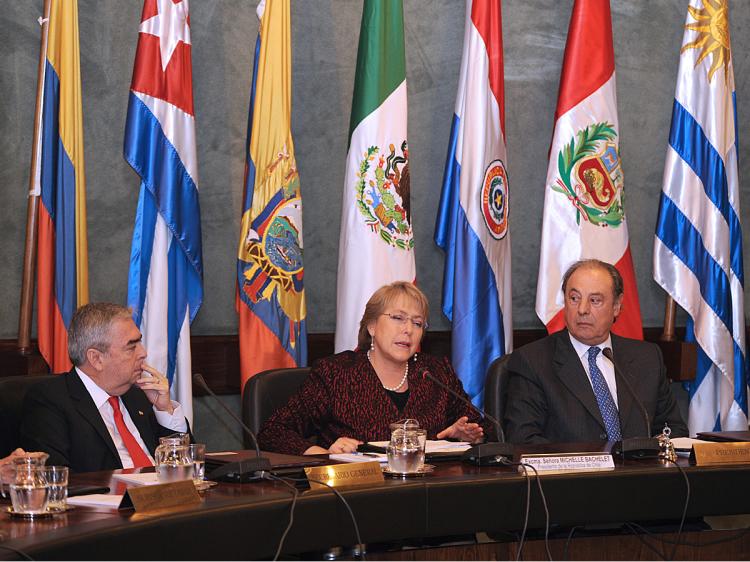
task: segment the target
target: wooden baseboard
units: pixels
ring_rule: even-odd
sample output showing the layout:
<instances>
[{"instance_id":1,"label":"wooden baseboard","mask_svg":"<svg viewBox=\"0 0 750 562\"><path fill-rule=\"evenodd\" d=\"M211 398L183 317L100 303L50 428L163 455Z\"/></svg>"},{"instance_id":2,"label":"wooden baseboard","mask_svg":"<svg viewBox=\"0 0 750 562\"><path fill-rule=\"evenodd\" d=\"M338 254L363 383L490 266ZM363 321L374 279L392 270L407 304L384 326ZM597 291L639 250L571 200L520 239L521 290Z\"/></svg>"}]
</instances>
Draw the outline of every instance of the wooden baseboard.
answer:
<instances>
[{"instance_id":1,"label":"wooden baseboard","mask_svg":"<svg viewBox=\"0 0 750 562\"><path fill-rule=\"evenodd\" d=\"M238 394L240 390L238 335L204 336L196 335L191 338L192 354L192 371L203 375L209 386L218 394ZM694 378L695 362L695 355L690 355L690 345L679 342L663 343L659 341L662 328L644 328L644 336L646 340L658 343L662 348L669 375L673 380L689 380ZM15 340L0 340L0 364L2 368L1 376L22 375L46 373L48 369L34 342L31 353L23 354L18 351ZM308 334L308 363L332 354L334 350L334 333L329 333ZM424 352L440 356L451 356L451 331L432 331L425 336L422 347ZM544 329L514 330L514 346L517 348L547 335ZM684 329L677 328L677 340L684 338ZM202 395L200 391L196 389L195 394Z\"/></svg>"}]
</instances>

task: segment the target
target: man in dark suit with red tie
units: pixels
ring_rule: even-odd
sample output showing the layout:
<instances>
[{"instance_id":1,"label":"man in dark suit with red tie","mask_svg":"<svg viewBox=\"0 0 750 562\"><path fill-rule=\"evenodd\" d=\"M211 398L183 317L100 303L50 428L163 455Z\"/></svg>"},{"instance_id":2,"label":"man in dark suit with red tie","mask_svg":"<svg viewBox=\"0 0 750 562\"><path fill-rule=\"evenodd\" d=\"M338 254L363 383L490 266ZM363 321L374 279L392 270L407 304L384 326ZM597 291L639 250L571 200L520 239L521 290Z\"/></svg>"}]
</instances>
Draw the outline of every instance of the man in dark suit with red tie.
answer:
<instances>
[{"instance_id":1,"label":"man in dark suit with red tie","mask_svg":"<svg viewBox=\"0 0 750 562\"><path fill-rule=\"evenodd\" d=\"M151 466L159 437L189 430L180 404L170 399L168 382L165 376L145 363L146 351L141 341L141 334L133 321L129 310L119 305L107 303L93 303L82 306L74 314L68 332L68 351L74 366L71 371L48 382L38 384L26 395L21 431L21 443L27 450L44 451L50 455L47 464L66 465L77 472Z\"/></svg>"},{"instance_id":2,"label":"man in dark suit with red tie","mask_svg":"<svg viewBox=\"0 0 750 562\"><path fill-rule=\"evenodd\" d=\"M674 437L687 435L687 429L670 388L660 349L654 344L615 335L610 330L621 310L624 287L622 278L615 267L602 261L590 259L577 262L570 267L563 277L564 317L567 328L514 351L508 362L509 380L504 420L508 441L515 443L533 443L600 441L616 441L626 438L651 436L662 431L665 423L671 428ZM638 402L642 403L648 415L648 426L641 407Z\"/></svg>"}]
</instances>

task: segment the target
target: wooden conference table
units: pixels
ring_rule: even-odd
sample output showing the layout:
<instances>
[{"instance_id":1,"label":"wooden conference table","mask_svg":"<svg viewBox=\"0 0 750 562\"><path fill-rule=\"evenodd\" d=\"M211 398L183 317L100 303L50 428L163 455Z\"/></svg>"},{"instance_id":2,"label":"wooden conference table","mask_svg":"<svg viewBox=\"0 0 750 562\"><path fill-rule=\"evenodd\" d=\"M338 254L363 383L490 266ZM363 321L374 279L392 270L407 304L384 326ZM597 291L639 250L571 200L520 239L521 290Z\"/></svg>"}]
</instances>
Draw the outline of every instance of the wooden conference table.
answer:
<instances>
[{"instance_id":1,"label":"wooden conference table","mask_svg":"<svg viewBox=\"0 0 750 562\"><path fill-rule=\"evenodd\" d=\"M0 559L18 559L16 549L35 559L136 559L157 560L184 559L254 559L272 557L289 518L291 493L283 484L263 481L243 484L222 483L203 494L200 506L143 513L102 508L78 507L55 518L30 522L0 515ZM486 532L495 537L517 532L523 527L527 488L525 477L510 467L478 467L453 461L437 463L435 472L426 477L404 480L387 479L381 484L342 489L357 519L363 542L370 545L420 538L432 538ZM615 471L545 475L542 481L553 528L564 534L567 528L635 521L645 524L680 520L686 495L686 482L678 469L652 460L617 461ZM335 545L354 545L356 540L349 513L332 492L325 490L301 490L294 514L294 524L285 542L284 554L322 552ZM750 513L750 464L724 467L690 467L686 459L678 459L690 481L691 495L686 517ZM750 534L734 531L703 531L684 534L682 538L694 546L680 547L678 558L737 558L750 556ZM511 538L491 545L477 545L447 552L444 556L476 558L516 556ZM111 472L72 475L71 484L105 484L115 493L123 491L121 482L111 479ZM545 515L536 482L532 481L529 530L545 528ZM419 551L370 552L367 559L440 559L439 549L420 556ZM524 555L535 558L544 557L543 541L535 540L524 549ZM614 549L613 558L632 558L609 536L609 546ZM603 543L592 546L595 557L606 558ZM701 548L692 544L708 542L725 539L723 545ZM553 557L562 557L562 541L553 541ZM644 558L655 558L654 553L642 548ZM575 449L589 451L602 447L580 446Z\"/></svg>"}]
</instances>

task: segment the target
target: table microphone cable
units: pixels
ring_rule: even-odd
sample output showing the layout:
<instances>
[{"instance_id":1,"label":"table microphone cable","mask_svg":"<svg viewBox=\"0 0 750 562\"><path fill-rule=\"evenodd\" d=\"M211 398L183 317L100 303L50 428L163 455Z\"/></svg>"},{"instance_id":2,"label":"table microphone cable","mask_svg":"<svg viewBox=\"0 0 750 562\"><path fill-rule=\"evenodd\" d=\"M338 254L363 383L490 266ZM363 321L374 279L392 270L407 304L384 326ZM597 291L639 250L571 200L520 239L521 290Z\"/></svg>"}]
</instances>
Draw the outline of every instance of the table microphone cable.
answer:
<instances>
[{"instance_id":1,"label":"table microphone cable","mask_svg":"<svg viewBox=\"0 0 750 562\"><path fill-rule=\"evenodd\" d=\"M319 480L307 478L295 478L286 476L282 477L267 472L263 472L263 478L276 481L281 481L288 485L288 482L301 483L313 482L327 487L342 503L348 512L353 525L357 542L357 546L360 550L359 559L366 560L364 545L362 541L358 524L352 509L348 502L340 491L326 482ZM290 516L290 522L287 530L291 528L293 513ZM280 544L277 554L281 552L281 546ZM286 536L286 531L282 538L284 540ZM296 502L296 494L295 496L295 504Z\"/></svg>"},{"instance_id":2,"label":"table microphone cable","mask_svg":"<svg viewBox=\"0 0 750 562\"><path fill-rule=\"evenodd\" d=\"M273 481L277 481L281 483L291 490L292 496L292 502L290 508L289 521L279 540L278 546L273 559L274 562L278 560L287 536L293 525L294 521L294 514L299 494L297 487L281 478L272 474L272 473L263 471L261 474L261 478Z\"/></svg>"},{"instance_id":3,"label":"table microphone cable","mask_svg":"<svg viewBox=\"0 0 750 562\"><path fill-rule=\"evenodd\" d=\"M520 560L521 552L525 541L525 537L527 530L530 505L530 485L531 479L527 472L530 468L534 473L540 495L545 513L545 548L548 560L553 561L549 545L549 539L550 517L547 503L540 476L536 468L532 464L521 462L511 462L506 459L501 463L507 466L519 466L523 468L524 474L527 481L527 492L526 511L524 525L517 553L516 560Z\"/></svg>"},{"instance_id":4,"label":"table microphone cable","mask_svg":"<svg viewBox=\"0 0 750 562\"><path fill-rule=\"evenodd\" d=\"M32 561L36 560L23 551L19 549L2 544L0 544L0 548L14 553L20 556L24 560Z\"/></svg>"},{"instance_id":5,"label":"table microphone cable","mask_svg":"<svg viewBox=\"0 0 750 562\"><path fill-rule=\"evenodd\" d=\"M674 465L680 472L685 482L686 488L686 495L681 518L676 538L674 541L656 537L646 529L634 522L628 522L628 526L642 531L652 538L666 544L673 544L673 548L670 557L660 555L664 560L674 560L675 558L677 549L683 541L680 540L683 532L685 522L691 494L691 488L688 476L684 469L678 463L671 461L667 461Z\"/></svg>"}]
</instances>

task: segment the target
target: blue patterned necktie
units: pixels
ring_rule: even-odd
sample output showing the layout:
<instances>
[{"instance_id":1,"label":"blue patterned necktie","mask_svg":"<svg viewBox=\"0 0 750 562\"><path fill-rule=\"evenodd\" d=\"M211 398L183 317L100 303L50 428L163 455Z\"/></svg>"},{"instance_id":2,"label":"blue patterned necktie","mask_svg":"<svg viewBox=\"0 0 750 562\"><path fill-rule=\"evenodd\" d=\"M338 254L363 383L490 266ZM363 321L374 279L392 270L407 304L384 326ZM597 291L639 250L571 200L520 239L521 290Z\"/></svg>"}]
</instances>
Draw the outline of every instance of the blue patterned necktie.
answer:
<instances>
[{"instance_id":1,"label":"blue patterned necktie","mask_svg":"<svg viewBox=\"0 0 750 562\"><path fill-rule=\"evenodd\" d=\"M604 421L609 441L618 441L622 439L618 411L617 407L613 399L608 386L596 362L597 355L601 351L599 347L591 347L588 351L588 357L589 371L596 399Z\"/></svg>"}]
</instances>

